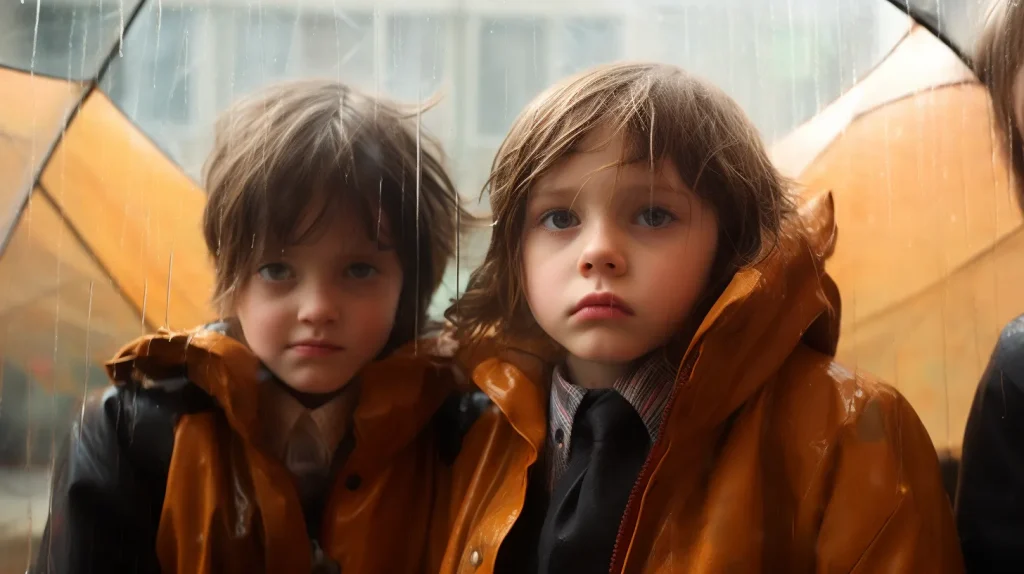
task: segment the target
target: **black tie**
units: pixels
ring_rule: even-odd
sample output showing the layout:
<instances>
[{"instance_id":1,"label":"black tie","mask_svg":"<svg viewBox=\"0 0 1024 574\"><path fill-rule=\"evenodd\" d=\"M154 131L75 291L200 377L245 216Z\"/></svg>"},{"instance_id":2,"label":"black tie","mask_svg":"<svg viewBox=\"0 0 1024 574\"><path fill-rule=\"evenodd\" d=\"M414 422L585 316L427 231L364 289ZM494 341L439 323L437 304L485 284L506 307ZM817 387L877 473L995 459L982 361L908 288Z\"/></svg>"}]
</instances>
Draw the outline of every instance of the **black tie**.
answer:
<instances>
[{"instance_id":1,"label":"black tie","mask_svg":"<svg viewBox=\"0 0 1024 574\"><path fill-rule=\"evenodd\" d=\"M538 549L538 565L540 574L570 572L608 572L619 526L634 484L650 449L650 437L644 422L634 408L616 390L604 389L589 391L575 414L570 444L571 450L567 469L555 485L545 519L541 528Z\"/></svg>"}]
</instances>

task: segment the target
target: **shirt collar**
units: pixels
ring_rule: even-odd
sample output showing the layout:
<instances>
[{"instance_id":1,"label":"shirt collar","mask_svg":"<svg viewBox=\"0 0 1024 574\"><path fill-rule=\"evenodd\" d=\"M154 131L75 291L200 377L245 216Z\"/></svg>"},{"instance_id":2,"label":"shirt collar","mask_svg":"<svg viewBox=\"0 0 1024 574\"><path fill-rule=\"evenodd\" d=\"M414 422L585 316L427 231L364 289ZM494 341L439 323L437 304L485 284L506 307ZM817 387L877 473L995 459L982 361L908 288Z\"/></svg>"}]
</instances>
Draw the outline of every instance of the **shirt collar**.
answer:
<instances>
[{"instance_id":1,"label":"shirt collar","mask_svg":"<svg viewBox=\"0 0 1024 574\"><path fill-rule=\"evenodd\" d=\"M638 362L637 366L613 384L613 389L623 396L642 418L653 442L657 437L664 412L674 384L677 368L660 352L655 352ZM560 365L553 370L549 414L549 431L553 433L559 427L571 431L573 419L587 389L570 382L564 372L564 366Z\"/></svg>"},{"instance_id":2,"label":"shirt collar","mask_svg":"<svg viewBox=\"0 0 1024 574\"><path fill-rule=\"evenodd\" d=\"M281 457L285 455L292 432L301 416L307 412L319 431L319 438L331 454L335 451L347 432L350 420L358 398L358 380L350 382L346 389L326 403L314 409L306 408L279 383L265 376L261 386L260 407L265 416L264 433L267 446L275 456Z\"/></svg>"}]
</instances>

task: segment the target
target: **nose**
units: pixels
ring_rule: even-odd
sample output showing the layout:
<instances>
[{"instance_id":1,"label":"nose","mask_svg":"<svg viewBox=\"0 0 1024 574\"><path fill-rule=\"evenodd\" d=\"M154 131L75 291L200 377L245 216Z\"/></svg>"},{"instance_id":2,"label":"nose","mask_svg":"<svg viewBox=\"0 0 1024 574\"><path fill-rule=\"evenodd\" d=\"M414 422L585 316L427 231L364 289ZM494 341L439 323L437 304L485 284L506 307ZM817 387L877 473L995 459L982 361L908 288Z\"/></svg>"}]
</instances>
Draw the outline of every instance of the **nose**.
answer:
<instances>
[{"instance_id":1,"label":"nose","mask_svg":"<svg viewBox=\"0 0 1024 574\"><path fill-rule=\"evenodd\" d=\"M313 283L299 293L300 296L298 318L301 322L314 325L321 325L333 323L339 320L340 314L339 307L336 302L337 298L334 294L331 286Z\"/></svg>"},{"instance_id":2,"label":"nose","mask_svg":"<svg viewBox=\"0 0 1024 574\"><path fill-rule=\"evenodd\" d=\"M578 262L578 269L581 274L586 277L596 273L612 277L624 275L627 270L627 261L618 237L610 225L599 224L594 226L585 237L585 243Z\"/></svg>"}]
</instances>

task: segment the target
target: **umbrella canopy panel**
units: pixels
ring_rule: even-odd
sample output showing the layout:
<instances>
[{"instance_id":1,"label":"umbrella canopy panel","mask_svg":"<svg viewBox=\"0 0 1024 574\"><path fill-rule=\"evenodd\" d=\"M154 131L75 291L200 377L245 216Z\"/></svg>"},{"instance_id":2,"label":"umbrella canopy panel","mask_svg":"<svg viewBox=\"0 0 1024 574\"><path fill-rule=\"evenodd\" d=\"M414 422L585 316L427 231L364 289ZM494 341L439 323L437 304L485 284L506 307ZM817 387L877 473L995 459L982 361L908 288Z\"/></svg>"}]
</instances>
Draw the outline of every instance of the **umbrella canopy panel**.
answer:
<instances>
[{"instance_id":1,"label":"umbrella canopy panel","mask_svg":"<svg viewBox=\"0 0 1024 574\"><path fill-rule=\"evenodd\" d=\"M6 3L0 6L0 19L7 23L0 37L0 356L5 368L28 374L46 389L79 395L92 372L130 337L159 326L183 327L209 320L210 271L198 225L204 197L193 181L130 121L97 86L102 74L123 55L123 32L140 13L142 3L130 1L115 3L56 0L49 3ZM105 377L94 372L93 382L100 385Z\"/></svg>"},{"instance_id":2,"label":"umbrella canopy panel","mask_svg":"<svg viewBox=\"0 0 1024 574\"><path fill-rule=\"evenodd\" d=\"M127 120L101 91L80 84L0 68L0 119L4 124L0 163L12 166L0 176L0 214L5 214L0 255L0 332L5 343L0 349L6 359L27 368L27 363L47 365L43 385L69 392L81 384L80 370L71 363L102 362L116 350L115 341L126 342L125 333L137 334L154 326L187 327L213 318L208 302L212 278L199 226L204 196L194 183ZM108 294L137 319L123 323L124 312L106 313L106 307L88 310ZM135 326L104 329L103 320ZM97 337L89 346L78 340L91 332Z\"/></svg>"},{"instance_id":3,"label":"umbrella canopy panel","mask_svg":"<svg viewBox=\"0 0 1024 574\"><path fill-rule=\"evenodd\" d=\"M834 192L840 238L828 268L838 283L843 299L840 359L894 384L911 401L938 447L958 450L974 390L1002 326L1024 310L1024 293L1019 288L1024 270L1010 261L1021 253L1021 215L1011 193L1008 163L993 139L991 111L987 93L956 55L923 28L916 28L870 76L774 149L778 162L807 187L807 194L827 189Z\"/></svg>"}]
</instances>

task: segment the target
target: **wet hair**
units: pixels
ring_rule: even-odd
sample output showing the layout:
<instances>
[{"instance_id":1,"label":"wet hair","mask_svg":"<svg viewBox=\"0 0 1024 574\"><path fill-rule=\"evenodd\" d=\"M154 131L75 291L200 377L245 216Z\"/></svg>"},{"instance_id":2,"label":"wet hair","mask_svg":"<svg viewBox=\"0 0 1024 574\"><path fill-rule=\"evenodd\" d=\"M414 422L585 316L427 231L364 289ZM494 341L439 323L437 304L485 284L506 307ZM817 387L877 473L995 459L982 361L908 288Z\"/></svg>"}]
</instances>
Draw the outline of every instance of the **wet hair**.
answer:
<instances>
[{"instance_id":1,"label":"wet hair","mask_svg":"<svg viewBox=\"0 0 1024 574\"><path fill-rule=\"evenodd\" d=\"M992 101L996 133L1003 150L1009 154L1017 185L1019 206L1024 210L1024 145L1019 127L1024 118L1018 118L1014 98L1014 88L1018 78L1024 68L1024 0L995 0L990 5L975 50L973 65L975 72L988 89Z\"/></svg>"},{"instance_id":2,"label":"wet hair","mask_svg":"<svg viewBox=\"0 0 1024 574\"><path fill-rule=\"evenodd\" d=\"M487 186L493 213L493 235L483 263L471 276L465 293L445 314L454 326L456 339L477 341L485 336L510 337L534 337L542 334L525 302L521 243L528 195L535 182L562 159L579 150L581 141L596 130L605 127L624 135L624 163L643 161L653 167L662 161L671 161L686 185L715 210L719 227L718 247L705 297L708 309L738 268L754 263L770 251L782 234L783 220L795 212L788 183L772 165L756 129L736 103L722 91L674 66L651 63L619 63L599 66L558 83L537 98L519 115L495 157Z\"/></svg>"},{"instance_id":3,"label":"wet hair","mask_svg":"<svg viewBox=\"0 0 1024 574\"><path fill-rule=\"evenodd\" d=\"M443 166L441 148L436 141L417 131L418 111L365 95L337 81L307 80L279 83L232 105L219 117L215 129L215 142L204 169L204 184L209 196L203 215L204 237L215 266L214 304L223 316L229 316L237 294L269 251L306 241L334 222L340 209L358 209L368 234L397 252L405 276L394 327L385 352L413 339L425 328L429 303L455 250L460 220L472 220L461 206L455 188Z\"/></svg>"}]
</instances>

